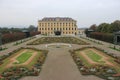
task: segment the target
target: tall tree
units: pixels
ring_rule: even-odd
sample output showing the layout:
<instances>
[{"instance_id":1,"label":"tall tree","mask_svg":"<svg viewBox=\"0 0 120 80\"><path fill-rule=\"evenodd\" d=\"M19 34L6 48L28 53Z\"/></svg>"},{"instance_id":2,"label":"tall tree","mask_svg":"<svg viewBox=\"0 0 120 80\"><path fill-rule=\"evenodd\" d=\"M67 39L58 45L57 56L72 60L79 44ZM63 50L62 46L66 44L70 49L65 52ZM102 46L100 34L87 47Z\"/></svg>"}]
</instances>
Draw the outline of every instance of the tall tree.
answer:
<instances>
[{"instance_id":1,"label":"tall tree","mask_svg":"<svg viewBox=\"0 0 120 80\"><path fill-rule=\"evenodd\" d=\"M30 32L35 31L36 31L36 27L34 25L30 25L28 29Z\"/></svg>"},{"instance_id":2,"label":"tall tree","mask_svg":"<svg viewBox=\"0 0 120 80\"><path fill-rule=\"evenodd\" d=\"M117 20L112 23L111 24L111 31L114 32L120 31L120 20Z\"/></svg>"},{"instance_id":3,"label":"tall tree","mask_svg":"<svg viewBox=\"0 0 120 80\"><path fill-rule=\"evenodd\" d=\"M96 31L97 27L97 26L98 25L94 24L92 25L91 25L89 29L91 29L95 31Z\"/></svg>"},{"instance_id":4,"label":"tall tree","mask_svg":"<svg viewBox=\"0 0 120 80\"><path fill-rule=\"evenodd\" d=\"M104 23L100 24L97 28L97 31L100 32L108 33L111 32L110 29L111 25L110 27L110 24L106 23Z\"/></svg>"}]
</instances>

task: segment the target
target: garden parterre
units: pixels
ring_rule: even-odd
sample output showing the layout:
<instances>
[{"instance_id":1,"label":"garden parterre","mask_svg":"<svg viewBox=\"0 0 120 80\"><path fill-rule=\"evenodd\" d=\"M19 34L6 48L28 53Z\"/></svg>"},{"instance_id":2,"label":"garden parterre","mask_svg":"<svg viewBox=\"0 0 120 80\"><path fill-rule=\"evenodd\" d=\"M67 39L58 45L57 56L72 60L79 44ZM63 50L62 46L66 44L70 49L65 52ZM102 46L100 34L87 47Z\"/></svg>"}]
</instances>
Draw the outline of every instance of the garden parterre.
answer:
<instances>
[{"instance_id":1,"label":"garden parterre","mask_svg":"<svg viewBox=\"0 0 120 80\"><path fill-rule=\"evenodd\" d=\"M47 55L47 51L43 50L38 50L34 48L21 48L19 49L14 51L6 55L0 56L0 80L2 79L3 80L10 80L15 79L15 80L20 78L24 76L37 76L41 70L41 67L44 62L45 59Z\"/></svg>"},{"instance_id":2,"label":"garden parterre","mask_svg":"<svg viewBox=\"0 0 120 80\"><path fill-rule=\"evenodd\" d=\"M106 51L106 53L102 50L98 48L94 47L94 48L85 47L85 48L78 49L76 50L70 51L72 56L74 60L78 66L78 68L83 75L95 75L101 78L105 79L110 80L111 77L113 80L120 80L120 76L118 75L120 72L120 63L117 62L117 61L119 58L112 56L114 55L108 54Z\"/></svg>"},{"instance_id":3,"label":"garden parterre","mask_svg":"<svg viewBox=\"0 0 120 80\"><path fill-rule=\"evenodd\" d=\"M73 37L42 37L32 42L28 43L28 45L37 45L42 44L55 43L64 43L75 44L84 45L88 45L90 43L87 43L77 38Z\"/></svg>"}]
</instances>

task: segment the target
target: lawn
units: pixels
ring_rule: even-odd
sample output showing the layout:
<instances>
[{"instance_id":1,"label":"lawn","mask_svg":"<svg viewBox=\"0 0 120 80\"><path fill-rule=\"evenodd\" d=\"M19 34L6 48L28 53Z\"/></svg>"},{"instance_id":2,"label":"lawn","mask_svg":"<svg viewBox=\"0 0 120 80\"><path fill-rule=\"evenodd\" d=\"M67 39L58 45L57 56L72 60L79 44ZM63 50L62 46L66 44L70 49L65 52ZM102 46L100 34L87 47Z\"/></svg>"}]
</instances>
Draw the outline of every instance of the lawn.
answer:
<instances>
[{"instance_id":1,"label":"lawn","mask_svg":"<svg viewBox=\"0 0 120 80\"><path fill-rule=\"evenodd\" d=\"M97 54L91 50L87 50L85 51L87 56L91 59L96 62L103 63L105 62L101 60L102 58L103 57Z\"/></svg>"},{"instance_id":2,"label":"lawn","mask_svg":"<svg viewBox=\"0 0 120 80\"><path fill-rule=\"evenodd\" d=\"M19 62L19 64L22 63L26 62L32 55L32 52L26 52L24 53L23 53L15 59Z\"/></svg>"}]
</instances>

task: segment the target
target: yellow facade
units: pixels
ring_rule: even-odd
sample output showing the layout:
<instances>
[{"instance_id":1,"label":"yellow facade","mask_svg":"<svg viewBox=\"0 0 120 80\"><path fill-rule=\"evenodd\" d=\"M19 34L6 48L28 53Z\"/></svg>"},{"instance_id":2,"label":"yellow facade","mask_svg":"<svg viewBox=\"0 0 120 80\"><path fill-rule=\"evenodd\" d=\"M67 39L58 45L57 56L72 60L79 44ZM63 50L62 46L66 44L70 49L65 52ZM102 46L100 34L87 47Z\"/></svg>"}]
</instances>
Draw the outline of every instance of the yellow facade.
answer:
<instances>
[{"instance_id":1,"label":"yellow facade","mask_svg":"<svg viewBox=\"0 0 120 80\"><path fill-rule=\"evenodd\" d=\"M54 31L61 31L61 34L77 34L77 28L76 21L71 18L65 18L57 17L53 18L54 17L50 18L43 18L43 19L38 21L38 31L42 33L40 34L54 35Z\"/></svg>"}]
</instances>

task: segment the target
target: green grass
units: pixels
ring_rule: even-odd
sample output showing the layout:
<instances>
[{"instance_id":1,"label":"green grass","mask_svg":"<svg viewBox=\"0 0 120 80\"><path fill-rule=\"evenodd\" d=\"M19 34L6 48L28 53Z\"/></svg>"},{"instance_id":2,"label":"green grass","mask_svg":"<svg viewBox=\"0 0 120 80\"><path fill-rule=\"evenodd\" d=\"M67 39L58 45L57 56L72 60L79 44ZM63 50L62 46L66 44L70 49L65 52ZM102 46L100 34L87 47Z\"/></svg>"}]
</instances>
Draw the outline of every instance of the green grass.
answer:
<instances>
[{"instance_id":1,"label":"green grass","mask_svg":"<svg viewBox=\"0 0 120 80\"><path fill-rule=\"evenodd\" d=\"M23 53L15 59L18 60L19 64L22 63L26 62L32 55L32 53L30 52L27 52Z\"/></svg>"},{"instance_id":2,"label":"green grass","mask_svg":"<svg viewBox=\"0 0 120 80\"><path fill-rule=\"evenodd\" d=\"M30 69L31 67L32 69L32 67L37 61L40 56L41 54L42 56L42 52L40 51L38 51L38 53L32 61L33 62L28 63L30 64L25 66Z\"/></svg>"},{"instance_id":3,"label":"green grass","mask_svg":"<svg viewBox=\"0 0 120 80\"><path fill-rule=\"evenodd\" d=\"M101 60L102 58L103 57L90 50L86 50L88 51L85 51L88 57L94 61L94 62L105 63L105 62Z\"/></svg>"},{"instance_id":4,"label":"green grass","mask_svg":"<svg viewBox=\"0 0 120 80\"><path fill-rule=\"evenodd\" d=\"M9 59L7 59L3 61L5 63L1 65L0 66L0 73L2 73L5 69L6 65L10 63Z\"/></svg>"},{"instance_id":5,"label":"green grass","mask_svg":"<svg viewBox=\"0 0 120 80\"><path fill-rule=\"evenodd\" d=\"M90 66L88 67L92 66L92 64L88 64L90 63L80 54L80 51L76 51L76 55L80 57L80 58L86 66Z\"/></svg>"}]
</instances>

